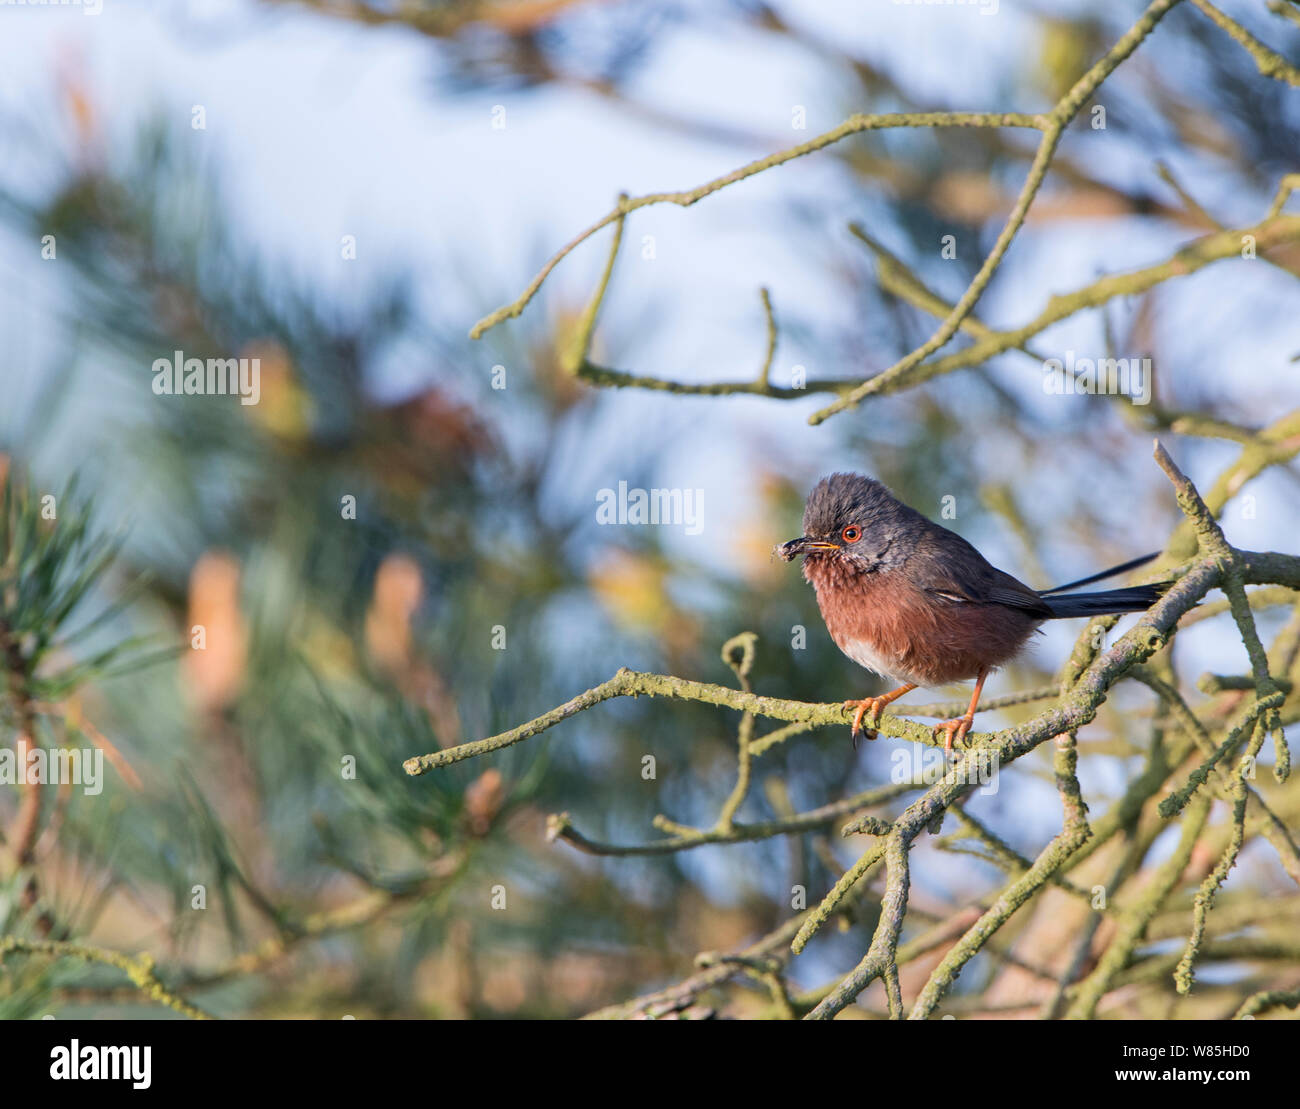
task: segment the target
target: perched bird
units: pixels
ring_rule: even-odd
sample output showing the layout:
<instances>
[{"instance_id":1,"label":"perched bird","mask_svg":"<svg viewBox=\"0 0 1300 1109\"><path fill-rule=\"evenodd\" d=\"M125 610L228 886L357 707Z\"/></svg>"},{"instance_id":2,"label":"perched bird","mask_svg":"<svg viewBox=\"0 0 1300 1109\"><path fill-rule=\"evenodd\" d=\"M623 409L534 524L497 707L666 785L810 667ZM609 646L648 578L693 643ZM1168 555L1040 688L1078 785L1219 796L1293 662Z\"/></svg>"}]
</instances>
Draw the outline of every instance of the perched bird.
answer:
<instances>
[{"instance_id":1,"label":"perched bird","mask_svg":"<svg viewBox=\"0 0 1300 1109\"><path fill-rule=\"evenodd\" d=\"M823 479L810 493L803 516L803 535L775 549L786 562L803 555L803 576L813 585L823 619L835 643L850 659L899 685L884 695L846 702L844 707L856 709L852 730L855 743L867 715L877 725L882 708L916 688L975 678L976 686L965 715L936 725L934 733L944 732L947 751L970 730L987 674L1017 655L1046 620L1143 611L1157 601L1169 583L1069 595L1060 593L1137 567L1156 557L1153 553L1076 582L1040 593L990 564L969 542L898 501L882 483L859 474L837 473Z\"/></svg>"}]
</instances>

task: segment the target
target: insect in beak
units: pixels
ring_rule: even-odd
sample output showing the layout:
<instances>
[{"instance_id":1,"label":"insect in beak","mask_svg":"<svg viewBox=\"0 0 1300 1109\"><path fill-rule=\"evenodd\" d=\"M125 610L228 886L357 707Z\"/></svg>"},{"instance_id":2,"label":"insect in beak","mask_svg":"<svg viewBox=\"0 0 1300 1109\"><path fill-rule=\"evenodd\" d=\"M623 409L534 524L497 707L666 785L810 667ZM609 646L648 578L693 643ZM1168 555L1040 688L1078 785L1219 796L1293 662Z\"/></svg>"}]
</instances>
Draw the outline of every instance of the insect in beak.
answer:
<instances>
[{"instance_id":1,"label":"insect in beak","mask_svg":"<svg viewBox=\"0 0 1300 1109\"><path fill-rule=\"evenodd\" d=\"M836 551L841 548L836 544L814 539L806 536L802 536L779 545L776 549L776 553L785 561L790 561L802 554Z\"/></svg>"}]
</instances>

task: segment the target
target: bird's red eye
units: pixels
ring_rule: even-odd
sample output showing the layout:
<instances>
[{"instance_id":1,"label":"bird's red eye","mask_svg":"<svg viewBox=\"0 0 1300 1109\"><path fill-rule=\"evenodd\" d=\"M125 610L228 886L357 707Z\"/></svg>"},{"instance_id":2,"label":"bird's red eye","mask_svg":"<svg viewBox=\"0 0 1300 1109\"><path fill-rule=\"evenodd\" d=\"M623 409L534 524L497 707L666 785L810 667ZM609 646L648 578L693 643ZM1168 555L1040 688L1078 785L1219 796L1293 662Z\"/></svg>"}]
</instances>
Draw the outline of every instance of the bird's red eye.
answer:
<instances>
[{"instance_id":1,"label":"bird's red eye","mask_svg":"<svg viewBox=\"0 0 1300 1109\"><path fill-rule=\"evenodd\" d=\"M861 528L855 525L843 528L842 535L843 540L847 543L853 543L859 540L862 534Z\"/></svg>"}]
</instances>

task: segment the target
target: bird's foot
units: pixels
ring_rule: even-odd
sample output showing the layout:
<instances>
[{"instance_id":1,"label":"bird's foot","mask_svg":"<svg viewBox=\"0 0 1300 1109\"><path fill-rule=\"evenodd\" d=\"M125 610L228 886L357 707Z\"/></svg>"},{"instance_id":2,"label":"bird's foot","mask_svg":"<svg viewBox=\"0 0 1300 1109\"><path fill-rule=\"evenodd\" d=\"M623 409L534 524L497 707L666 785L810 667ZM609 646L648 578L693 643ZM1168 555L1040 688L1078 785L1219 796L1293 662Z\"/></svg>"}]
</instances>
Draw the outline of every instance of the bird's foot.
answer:
<instances>
[{"instance_id":1,"label":"bird's foot","mask_svg":"<svg viewBox=\"0 0 1300 1109\"><path fill-rule=\"evenodd\" d=\"M935 724L932 731L937 740L941 731L945 737L944 744L945 752L951 754L955 743L962 742L972 726L974 721L973 713L969 713L961 717Z\"/></svg>"},{"instance_id":2,"label":"bird's foot","mask_svg":"<svg viewBox=\"0 0 1300 1109\"><path fill-rule=\"evenodd\" d=\"M870 712L872 723L878 723L880 718L880 712L885 706L880 704L880 697L867 697L859 701L844 701L845 712L853 708L853 722L851 730L853 734L853 749L858 750L858 740L864 736L873 741L877 734L874 728L862 728L862 719Z\"/></svg>"},{"instance_id":3,"label":"bird's foot","mask_svg":"<svg viewBox=\"0 0 1300 1109\"><path fill-rule=\"evenodd\" d=\"M916 688L916 684L906 684L884 694L859 700L849 700L844 703L844 710L855 710L852 726L852 736L855 750L860 736L864 735L873 741L877 735L876 727L879 723L881 713L886 706ZM869 714L871 726L865 729L862 726L864 720Z\"/></svg>"},{"instance_id":4,"label":"bird's foot","mask_svg":"<svg viewBox=\"0 0 1300 1109\"><path fill-rule=\"evenodd\" d=\"M878 733L874 727L862 728L863 721L869 714L872 725L878 725L880 715L889 700L883 697L871 697L859 700L849 700L844 702L844 710L855 710L851 728L851 733L855 749L861 736L874 741Z\"/></svg>"}]
</instances>

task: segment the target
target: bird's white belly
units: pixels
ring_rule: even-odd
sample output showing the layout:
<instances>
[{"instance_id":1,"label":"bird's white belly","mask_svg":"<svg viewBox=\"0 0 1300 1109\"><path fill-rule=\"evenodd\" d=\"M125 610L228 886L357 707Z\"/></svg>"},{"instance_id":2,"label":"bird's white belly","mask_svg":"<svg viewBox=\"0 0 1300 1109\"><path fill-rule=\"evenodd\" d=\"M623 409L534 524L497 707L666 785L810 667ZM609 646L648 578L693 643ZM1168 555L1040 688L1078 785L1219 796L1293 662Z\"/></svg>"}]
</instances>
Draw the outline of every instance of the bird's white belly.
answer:
<instances>
[{"instance_id":1,"label":"bird's white belly","mask_svg":"<svg viewBox=\"0 0 1300 1109\"><path fill-rule=\"evenodd\" d=\"M880 652L871 644L864 640L847 640L839 644L840 648L848 657L861 666L900 684L921 684L908 674L900 659L895 655L891 655Z\"/></svg>"}]
</instances>

